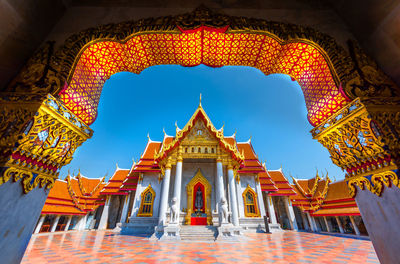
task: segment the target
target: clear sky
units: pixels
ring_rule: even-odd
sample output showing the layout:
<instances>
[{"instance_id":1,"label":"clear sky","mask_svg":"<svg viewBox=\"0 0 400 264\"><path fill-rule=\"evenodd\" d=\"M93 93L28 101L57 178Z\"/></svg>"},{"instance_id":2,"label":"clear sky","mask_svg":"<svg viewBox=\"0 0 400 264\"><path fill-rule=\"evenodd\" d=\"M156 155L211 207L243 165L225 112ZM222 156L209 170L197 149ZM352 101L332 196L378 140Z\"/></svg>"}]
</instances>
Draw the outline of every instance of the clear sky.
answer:
<instances>
[{"instance_id":1,"label":"clear sky","mask_svg":"<svg viewBox=\"0 0 400 264\"><path fill-rule=\"evenodd\" d=\"M251 67L228 66L220 68L211 68L206 66L188 67L166 65L150 67L138 75L124 72L113 75L104 85L98 111L98 118L91 127L94 131L93 137L85 142L75 153L72 162L61 170L60 178L64 178L69 170L76 175L79 168L82 174L88 177L100 177L107 175L107 179L113 174L117 163L120 168L131 168L132 159L138 160L147 143L147 133L152 140L161 141L163 137L163 127L168 135L175 135L175 120L182 129L198 106L200 92L202 95L202 106L217 129L224 125L224 134L230 137L237 129L237 141L246 141L251 137L253 146L261 161L266 161L268 170L282 168L287 177L291 174L296 178L313 178L317 169L324 174L328 171L331 179L344 179L344 173L331 162L328 151L312 138L310 131L313 127L309 124L303 95L300 86L288 76L279 74L266 76L260 71Z\"/></svg>"}]
</instances>

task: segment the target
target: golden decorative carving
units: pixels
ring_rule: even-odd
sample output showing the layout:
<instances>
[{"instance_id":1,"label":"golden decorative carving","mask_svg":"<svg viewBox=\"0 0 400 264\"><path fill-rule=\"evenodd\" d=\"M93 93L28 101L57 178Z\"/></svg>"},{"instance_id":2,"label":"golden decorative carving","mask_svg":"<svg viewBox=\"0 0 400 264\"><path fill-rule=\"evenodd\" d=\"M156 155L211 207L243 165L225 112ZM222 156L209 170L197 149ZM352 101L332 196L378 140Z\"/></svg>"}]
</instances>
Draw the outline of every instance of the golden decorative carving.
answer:
<instances>
[{"instance_id":1,"label":"golden decorative carving","mask_svg":"<svg viewBox=\"0 0 400 264\"><path fill-rule=\"evenodd\" d=\"M190 181L187 185L186 187L187 195L187 212L185 218L185 224L190 226L191 222L191 216L194 211L193 204L194 194L195 196L194 188L196 184L200 182L204 187L205 197L204 205L206 216L207 214L207 225L212 225L211 207L211 185L208 181L202 174L200 170L199 168L196 174Z\"/></svg>"},{"instance_id":2,"label":"golden decorative carving","mask_svg":"<svg viewBox=\"0 0 400 264\"><path fill-rule=\"evenodd\" d=\"M22 175L20 172L24 172L24 179L35 177L43 183L47 178L49 183L53 183L57 176L61 167L69 163L75 150L87 139L91 137L93 131L77 118L51 95L47 95L46 99L42 103L38 111L34 114L33 118L26 122L19 132L20 136L14 145L12 152L8 154L8 158L4 165L7 168L12 168L15 179ZM22 181L25 191L31 190L29 181ZM5 137L8 142L0 144L5 145L13 143L13 137ZM6 182L9 178L3 173L1 183ZM14 106L12 102L10 108ZM13 118L12 114L9 118ZM51 187L51 184L46 185Z\"/></svg>"},{"instance_id":3,"label":"golden decorative carving","mask_svg":"<svg viewBox=\"0 0 400 264\"><path fill-rule=\"evenodd\" d=\"M33 189L37 187L51 189L54 184L55 178L47 177L49 176L39 174L35 174L30 171L19 168L9 167L3 172L3 176L0 179L0 185L6 182L13 177L14 183L21 179L21 185L22 183L24 193L27 193Z\"/></svg>"},{"instance_id":4,"label":"golden decorative carving","mask_svg":"<svg viewBox=\"0 0 400 264\"><path fill-rule=\"evenodd\" d=\"M351 195L356 195L356 190L355 186L359 186L362 190L367 189L380 196L383 189L382 183L389 187L387 179L382 177L382 173L397 169L399 164L400 136L400 99L395 97L390 99L386 98L358 98L353 101L319 126L312 130L313 137L330 151L332 162L337 165L347 172L346 177Z\"/></svg>"},{"instance_id":5,"label":"golden decorative carving","mask_svg":"<svg viewBox=\"0 0 400 264\"><path fill-rule=\"evenodd\" d=\"M368 177L363 176L355 177L348 179L348 184L351 197L356 197L357 190L356 185L362 190L366 189L370 191L380 197L384 190L384 186L389 187L393 185L400 188L400 183L398 175L393 171L387 171L378 173Z\"/></svg>"}]
</instances>

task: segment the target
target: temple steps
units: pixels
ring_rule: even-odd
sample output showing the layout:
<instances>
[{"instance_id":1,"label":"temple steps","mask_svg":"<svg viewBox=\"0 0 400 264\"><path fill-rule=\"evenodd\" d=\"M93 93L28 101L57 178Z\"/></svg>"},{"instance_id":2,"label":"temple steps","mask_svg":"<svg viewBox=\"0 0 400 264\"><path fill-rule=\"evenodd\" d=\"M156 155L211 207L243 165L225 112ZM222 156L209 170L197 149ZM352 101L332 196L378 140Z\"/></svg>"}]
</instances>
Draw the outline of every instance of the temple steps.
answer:
<instances>
[{"instance_id":1,"label":"temple steps","mask_svg":"<svg viewBox=\"0 0 400 264\"><path fill-rule=\"evenodd\" d=\"M182 227L181 225L180 236L181 240L203 241L214 241L216 238L217 231L216 227L212 226L195 226L183 225Z\"/></svg>"}]
</instances>

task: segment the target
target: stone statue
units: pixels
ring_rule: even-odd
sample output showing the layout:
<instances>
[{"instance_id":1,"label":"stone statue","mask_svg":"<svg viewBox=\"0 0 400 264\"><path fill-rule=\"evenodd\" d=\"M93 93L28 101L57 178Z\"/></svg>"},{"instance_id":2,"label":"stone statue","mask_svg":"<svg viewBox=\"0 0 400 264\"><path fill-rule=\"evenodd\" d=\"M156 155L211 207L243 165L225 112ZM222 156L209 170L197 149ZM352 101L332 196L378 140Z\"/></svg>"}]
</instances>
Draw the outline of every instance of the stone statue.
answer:
<instances>
[{"instance_id":1,"label":"stone statue","mask_svg":"<svg viewBox=\"0 0 400 264\"><path fill-rule=\"evenodd\" d=\"M196 207L197 211L200 211L203 207L203 195L200 187L199 186L196 193L195 204L195 209Z\"/></svg>"},{"instance_id":2,"label":"stone statue","mask_svg":"<svg viewBox=\"0 0 400 264\"><path fill-rule=\"evenodd\" d=\"M178 221L178 215L177 198L175 197L173 197L171 201L171 206L170 219L170 223L177 223Z\"/></svg>"},{"instance_id":3,"label":"stone statue","mask_svg":"<svg viewBox=\"0 0 400 264\"><path fill-rule=\"evenodd\" d=\"M220 205L220 209L221 219L222 223L228 223L228 207L226 201L225 197L221 198Z\"/></svg>"}]
</instances>

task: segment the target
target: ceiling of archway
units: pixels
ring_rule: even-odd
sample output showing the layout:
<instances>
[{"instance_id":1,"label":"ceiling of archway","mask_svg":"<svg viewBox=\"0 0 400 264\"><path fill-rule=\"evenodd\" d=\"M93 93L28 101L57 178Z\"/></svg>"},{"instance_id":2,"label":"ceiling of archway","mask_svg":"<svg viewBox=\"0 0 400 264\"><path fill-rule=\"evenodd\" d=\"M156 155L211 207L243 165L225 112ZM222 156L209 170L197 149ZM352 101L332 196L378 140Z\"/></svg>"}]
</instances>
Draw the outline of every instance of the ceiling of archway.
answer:
<instances>
[{"instance_id":1,"label":"ceiling of archway","mask_svg":"<svg viewBox=\"0 0 400 264\"><path fill-rule=\"evenodd\" d=\"M315 48L308 44L300 42L284 43L278 39L268 35L248 33L225 33L226 28L216 29L203 26L195 30L183 31L179 34L143 34L131 37L124 43L109 41L98 42L91 45L83 51L75 66L73 74L68 86L60 92L60 97L66 106L86 123L90 125L95 121L97 114L97 108L104 83L112 74L123 71L133 72L138 74L146 68L155 65L177 64L184 66L193 66L204 64L213 67L232 65L249 66L257 68L265 74L280 73L287 74L299 82L303 92L308 112L308 119L313 126L318 125L346 104L347 100L336 84L331 71L323 55Z\"/></svg>"}]
</instances>

